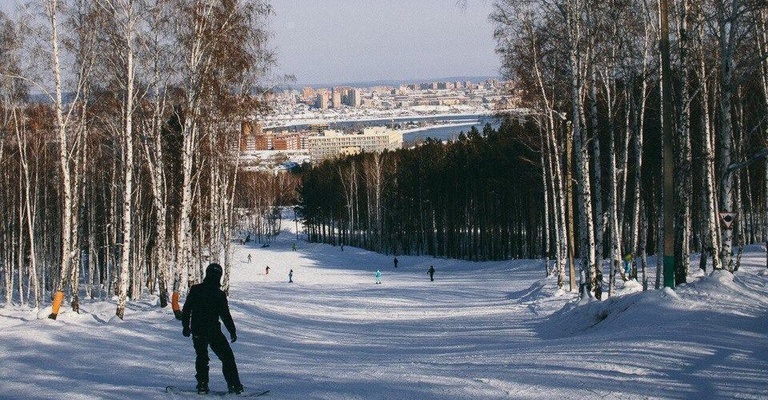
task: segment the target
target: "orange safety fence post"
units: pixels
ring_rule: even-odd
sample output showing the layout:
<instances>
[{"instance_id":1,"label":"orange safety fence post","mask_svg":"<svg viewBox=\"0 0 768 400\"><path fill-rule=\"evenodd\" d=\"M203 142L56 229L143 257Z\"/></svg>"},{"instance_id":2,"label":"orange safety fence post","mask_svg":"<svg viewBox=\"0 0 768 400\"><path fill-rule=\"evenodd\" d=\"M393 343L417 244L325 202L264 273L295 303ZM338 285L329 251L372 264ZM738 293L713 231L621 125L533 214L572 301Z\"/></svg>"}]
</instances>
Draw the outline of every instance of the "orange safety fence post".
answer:
<instances>
[{"instance_id":1,"label":"orange safety fence post","mask_svg":"<svg viewBox=\"0 0 768 400\"><path fill-rule=\"evenodd\" d=\"M56 319L59 312L62 301L63 301L64 293L63 291L57 291L54 297L54 298L52 306L52 312L49 316L50 319Z\"/></svg>"},{"instance_id":2,"label":"orange safety fence post","mask_svg":"<svg viewBox=\"0 0 768 400\"><path fill-rule=\"evenodd\" d=\"M177 319L181 320L181 312L179 304L179 296L180 296L179 292L175 291L174 291L172 295L172 302L171 300L172 309L176 318Z\"/></svg>"}]
</instances>

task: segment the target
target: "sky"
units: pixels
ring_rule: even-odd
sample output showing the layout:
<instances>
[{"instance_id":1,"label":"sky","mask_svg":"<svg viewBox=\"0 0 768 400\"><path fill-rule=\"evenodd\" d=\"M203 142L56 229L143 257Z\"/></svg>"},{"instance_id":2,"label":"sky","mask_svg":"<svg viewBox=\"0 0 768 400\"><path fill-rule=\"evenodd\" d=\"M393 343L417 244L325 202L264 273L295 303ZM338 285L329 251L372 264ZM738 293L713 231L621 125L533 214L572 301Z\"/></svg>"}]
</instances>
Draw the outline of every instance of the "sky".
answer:
<instances>
[{"instance_id":1,"label":"sky","mask_svg":"<svg viewBox=\"0 0 768 400\"><path fill-rule=\"evenodd\" d=\"M318 0L271 0L274 12L269 19L269 30L272 35L270 44L276 54L277 64L273 72L275 76L294 75L298 84L330 84L396 80L406 83L461 76L499 76L500 60L494 51L493 26L488 17L492 10L493 0ZM0 0L0 9L9 13L20 0Z\"/></svg>"},{"instance_id":2,"label":"sky","mask_svg":"<svg viewBox=\"0 0 768 400\"><path fill-rule=\"evenodd\" d=\"M292 75L296 77L296 84L317 84L367 82L383 80L412 81L416 82L459 76L499 76L500 59L494 52L493 26L488 17L493 9L493 0L354 0L271 0L274 14L269 18L270 44L276 53L277 63L273 71L275 76ZM0 10L11 13L19 0L0 0Z\"/></svg>"},{"instance_id":3,"label":"sky","mask_svg":"<svg viewBox=\"0 0 768 400\"><path fill-rule=\"evenodd\" d=\"M344 83L383 80L415 81L458 76L495 76L499 74L500 62L494 51L493 24L489 21L493 0L468 0L464 6L459 5L457 0L284 0L272 2L274 14L271 18L272 44L277 56L276 74L295 74L297 84Z\"/></svg>"}]
</instances>

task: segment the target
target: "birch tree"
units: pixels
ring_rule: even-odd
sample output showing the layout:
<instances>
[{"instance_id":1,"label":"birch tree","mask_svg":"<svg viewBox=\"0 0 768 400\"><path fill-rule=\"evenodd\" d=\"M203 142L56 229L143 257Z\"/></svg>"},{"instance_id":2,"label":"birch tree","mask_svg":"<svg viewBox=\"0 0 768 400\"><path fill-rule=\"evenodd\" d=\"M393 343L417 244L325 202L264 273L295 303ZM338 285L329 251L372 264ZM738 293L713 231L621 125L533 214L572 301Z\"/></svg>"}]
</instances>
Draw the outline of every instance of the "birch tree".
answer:
<instances>
[{"instance_id":1,"label":"birch tree","mask_svg":"<svg viewBox=\"0 0 768 400\"><path fill-rule=\"evenodd\" d=\"M691 18L691 5L689 0L681 0L677 5L677 61L679 65L677 72L677 91L675 97L675 112L677 116L674 148L675 158L675 194L677 201L675 224L675 282L677 286L686 282L689 263L689 255L690 249L689 240L691 233L691 196L693 191L692 178L692 161L690 131L690 106L691 102L689 84L689 18Z\"/></svg>"},{"instance_id":2,"label":"birch tree","mask_svg":"<svg viewBox=\"0 0 768 400\"><path fill-rule=\"evenodd\" d=\"M716 0L715 4L719 43L719 54L720 73L719 80L720 98L718 114L720 123L717 148L720 155L720 175L719 212L734 212L733 191L733 175L726 172L732 161L733 132L732 111L732 99L735 93L734 81L736 64L735 59L736 41L740 27L739 13L742 7L742 0ZM720 256L724 267L730 271L733 267L732 260L733 230L729 227L723 226Z\"/></svg>"},{"instance_id":3,"label":"birch tree","mask_svg":"<svg viewBox=\"0 0 768 400\"><path fill-rule=\"evenodd\" d=\"M592 192L590 180L589 164L590 160L587 133L583 126L584 116L584 107L583 103L585 60L581 52L584 29L582 16L585 11L585 2L581 0L569 0L564 4L563 15L567 29L568 69L570 84L570 116L573 138L576 187L577 210L579 225L580 250L583 294L592 293L600 300L602 293L602 271L596 259L595 248L595 235L592 202Z\"/></svg>"},{"instance_id":4,"label":"birch tree","mask_svg":"<svg viewBox=\"0 0 768 400\"><path fill-rule=\"evenodd\" d=\"M179 20L174 28L179 44L178 48L183 67L180 72L180 86L183 90L182 105L177 118L181 123L182 148L181 157L181 201L176 243L177 248L174 291L178 292L186 283L198 280L200 273L199 268L191 268L193 237L193 189L194 183L193 169L198 152L201 129L201 119L205 114L205 107L211 105L218 94L225 93L233 89L233 80L242 78L244 73L257 75L270 61L269 53L264 46L266 35L261 28L261 18L270 12L270 7L259 1L246 1L228 0L218 3L201 0L195 0L190 2L176 1L171 3L189 19ZM243 57L243 53L252 57Z\"/></svg>"},{"instance_id":5,"label":"birch tree","mask_svg":"<svg viewBox=\"0 0 768 400\"><path fill-rule=\"evenodd\" d=\"M166 307L168 303L168 292L167 287L170 270L169 250L170 246L167 233L168 211L168 197L163 138L163 132L167 127L164 119L168 117L167 104L168 98L167 89L174 71L171 67L169 42L165 39L164 32L168 32L168 8L165 0L158 0L149 5L147 18L150 31L146 38L149 67L147 68L149 96L155 100L148 105L150 118L144 119L141 142L145 164L148 168L152 195L152 202L156 218L155 231L156 239L153 249L154 255L153 260L157 270L157 277L160 307Z\"/></svg>"},{"instance_id":6,"label":"birch tree","mask_svg":"<svg viewBox=\"0 0 768 400\"><path fill-rule=\"evenodd\" d=\"M65 72L61 65L62 54L60 33L62 13L59 0L43 0L44 14L47 20L51 78L53 82L53 93L49 94L53 104L55 119L54 127L58 143L59 165L61 176L61 231L60 250L61 258L52 311L48 318L56 319L68 282L73 289L72 295L76 300L78 283L71 281L72 274L77 265L78 249L74 244L76 231L75 218L74 212L77 208L74 186L77 179L73 165L73 156L77 153L71 148L77 144L77 140L70 140L71 132L79 132L73 126L75 122L74 116L75 108L66 105L63 96L63 76ZM73 89L74 99L70 104L76 104L85 83L86 74L78 72ZM73 308L77 309L77 304L75 300Z\"/></svg>"},{"instance_id":7,"label":"birch tree","mask_svg":"<svg viewBox=\"0 0 768 400\"><path fill-rule=\"evenodd\" d=\"M119 123L116 127L116 132L120 137L122 160L122 195L120 221L122 227L121 231L119 281L116 316L123 320L131 277L132 259L132 244L134 240L133 220L134 172L134 113L136 106L136 60L138 52L139 27L141 4L139 0L98 0L98 6L104 14L103 22L108 29L104 54L109 55L108 64L118 91L117 95L119 103Z\"/></svg>"},{"instance_id":8,"label":"birch tree","mask_svg":"<svg viewBox=\"0 0 768 400\"><path fill-rule=\"evenodd\" d=\"M700 132L701 174L702 178L701 201L704 218L705 229L703 234L704 242L702 253L707 250L712 258L713 270L721 269L719 244L716 192L717 185L715 168L716 162L714 149L715 145L714 127L711 116L712 112L710 84L710 74L707 67L705 24L703 11L697 13L696 59L698 79L697 99L700 110ZM706 257L702 255L702 269L706 269Z\"/></svg>"}]
</instances>

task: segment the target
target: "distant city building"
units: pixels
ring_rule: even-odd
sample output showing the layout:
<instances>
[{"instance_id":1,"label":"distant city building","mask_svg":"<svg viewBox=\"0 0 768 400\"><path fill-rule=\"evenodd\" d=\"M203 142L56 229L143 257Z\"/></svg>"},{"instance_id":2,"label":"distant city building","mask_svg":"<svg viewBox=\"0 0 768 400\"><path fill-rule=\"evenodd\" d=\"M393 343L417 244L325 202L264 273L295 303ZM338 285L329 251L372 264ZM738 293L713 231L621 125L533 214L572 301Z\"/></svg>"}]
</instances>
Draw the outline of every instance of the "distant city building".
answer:
<instances>
[{"instance_id":1,"label":"distant city building","mask_svg":"<svg viewBox=\"0 0 768 400\"><path fill-rule=\"evenodd\" d=\"M254 145L254 150L259 151L267 150L271 150L273 145L272 142L272 135L261 134L255 136Z\"/></svg>"},{"instance_id":2,"label":"distant city building","mask_svg":"<svg viewBox=\"0 0 768 400\"><path fill-rule=\"evenodd\" d=\"M303 103L311 105L316 101L317 94L315 90L311 87L305 87L302 89L300 101Z\"/></svg>"},{"instance_id":3,"label":"distant city building","mask_svg":"<svg viewBox=\"0 0 768 400\"><path fill-rule=\"evenodd\" d=\"M524 92L511 81L500 81L496 79L486 79L478 82L466 81L441 81L355 88L351 87L314 88L306 87L299 90L288 90L275 93L269 104L274 113L259 117L259 121L270 128L296 124L315 124L323 121L352 120L360 118L369 118L414 115L428 115L437 113L480 114L515 108ZM243 128L244 135L239 146L242 150L256 148L256 125ZM267 147L282 146L271 141L267 138L259 138L258 147ZM315 131L322 131L324 127L318 126L308 130ZM292 146L286 143L286 147Z\"/></svg>"},{"instance_id":4,"label":"distant city building","mask_svg":"<svg viewBox=\"0 0 768 400\"><path fill-rule=\"evenodd\" d=\"M316 101L316 107L322 110L325 110L329 108L329 104L328 97L326 92L320 92L317 94Z\"/></svg>"},{"instance_id":5,"label":"distant city building","mask_svg":"<svg viewBox=\"0 0 768 400\"><path fill-rule=\"evenodd\" d=\"M332 130L325 130L322 135L306 137L306 145L313 162L342 155L356 154L362 152L380 152L386 150L394 150L402 147L403 137L403 133L383 127L374 127L370 128L365 128L361 133L351 134L346 134L340 131Z\"/></svg>"},{"instance_id":6,"label":"distant city building","mask_svg":"<svg viewBox=\"0 0 768 400\"><path fill-rule=\"evenodd\" d=\"M358 108L362 105L362 92L359 88L355 88L350 90L349 97L349 104L351 107Z\"/></svg>"},{"instance_id":7,"label":"distant city building","mask_svg":"<svg viewBox=\"0 0 768 400\"><path fill-rule=\"evenodd\" d=\"M298 134L288 134L284 135L273 137L272 142L272 150L302 150L302 135Z\"/></svg>"},{"instance_id":8,"label":"distant city building","mask_svg":"<svg viewBox=\"0 0 768 400\"><path fill-rule=\"evenodd\" d=\"M342 108L342 94L339 88L333 88L332 91L332 104L331 104L333 108L338 109Z\"/></svg>"}]
</instances>

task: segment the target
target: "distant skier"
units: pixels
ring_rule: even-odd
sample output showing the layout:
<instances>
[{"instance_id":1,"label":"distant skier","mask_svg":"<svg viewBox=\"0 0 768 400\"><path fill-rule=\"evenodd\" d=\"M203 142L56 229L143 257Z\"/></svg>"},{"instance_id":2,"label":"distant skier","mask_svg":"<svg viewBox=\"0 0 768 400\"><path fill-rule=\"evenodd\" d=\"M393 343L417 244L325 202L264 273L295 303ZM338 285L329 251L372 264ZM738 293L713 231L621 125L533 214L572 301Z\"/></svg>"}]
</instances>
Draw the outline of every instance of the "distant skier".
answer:
<instances>
[{"instance_id":1,"label":"distant skier","mask_svg":"<svg viewBox=\"0 0 768 400\"><path fill-rule=\"evenodd\" d=\"M293 283L292 278L293 274L293 270L291 269L289 272L289 283Z\"/></svg>"},{"instance_id":2,"label":"distant skier","mask_svg":"<svg viewBox=\"0 0 768 400\"><path fill-rule=\"evenodd\" d=\"M249 255L248 253L247 258L247 262L250 263L251 263L252 258L250 253Z\"/></svg>"},{"instance_id":3,"label":"distant skier","mask_svg":"<svg viewBox=\"0 0 768 400\"><path fill-rule=\"evenodd\" d=\"M397 268L398 264L398 260L395 256L394 260L393 258L394 268Z\"/></svg>"},{"instance_id":4,"label":"distant skier","mask_svg":"<svg viewBox=\"0 0 768 400\"><path fill-rule=\"evenodd\" d=\"M633 258L631 253L627 253L624 258L624 271L626 279L631 279L631 270L632 260Z\"/></svg>"},{"instance_id":5,"label":"distant skier","mask_svg":"<svg viewBox=\"0 0 768 400\"><path fill-rule=\"evenodd\" d=\"M212 262L206 269L206 274L203 283L191 286L182 310L182 318L183 336L188 337L192 335L196 358L195 367L198 393L203 394L208 393L209 365L208 346L221 361L223 374L228 386L229 392L239 394L243 392L243 387L240 381L237 367L232 349L221 331L220 318L229 333L232 344L237 340L236 329L228 307L226 295L220 288L220 280L223 274L222 266Z\"/></svg>"},{"instance_id":6,"label":"distant skier","mask_svg":"<svg viewBox=\"0 0 768 400\"><path fill-rule=\"evenodd\" d=\"M269 273L270 267L267 265L265 269L265 274L268 275Z\"/></svg>"},{"instance_id":7,"label":"distant skier","mask_svg":"<svg viewBox=\"0 0 768 400\"><path fill-rule=\"evenodd\" d=\"M431 265L428 271L429 276L431 281L434 281L434 278L433 278L435 270L434 266Z\"/></svg>"},{"instance_id":8,"label":"distant skier","mask_svg":"<svg viewBox=\"0 0 768 400\"><path fill-rule=\"evenodd\" d=\"M292 244L292 251L296 251L297 247L295 242L293 243Z\"/></svg>"},{"instance_id":9,"label":"distant skier","mask_svg":"<svg viewBox=\"0 0 768 400\"><path fill-rule=\"evenodd\" d=\"M380 270L377 270L375 274L375 284L381 284L381 278L382 274L381 274Z\"/></svg>"}]
</instances>

